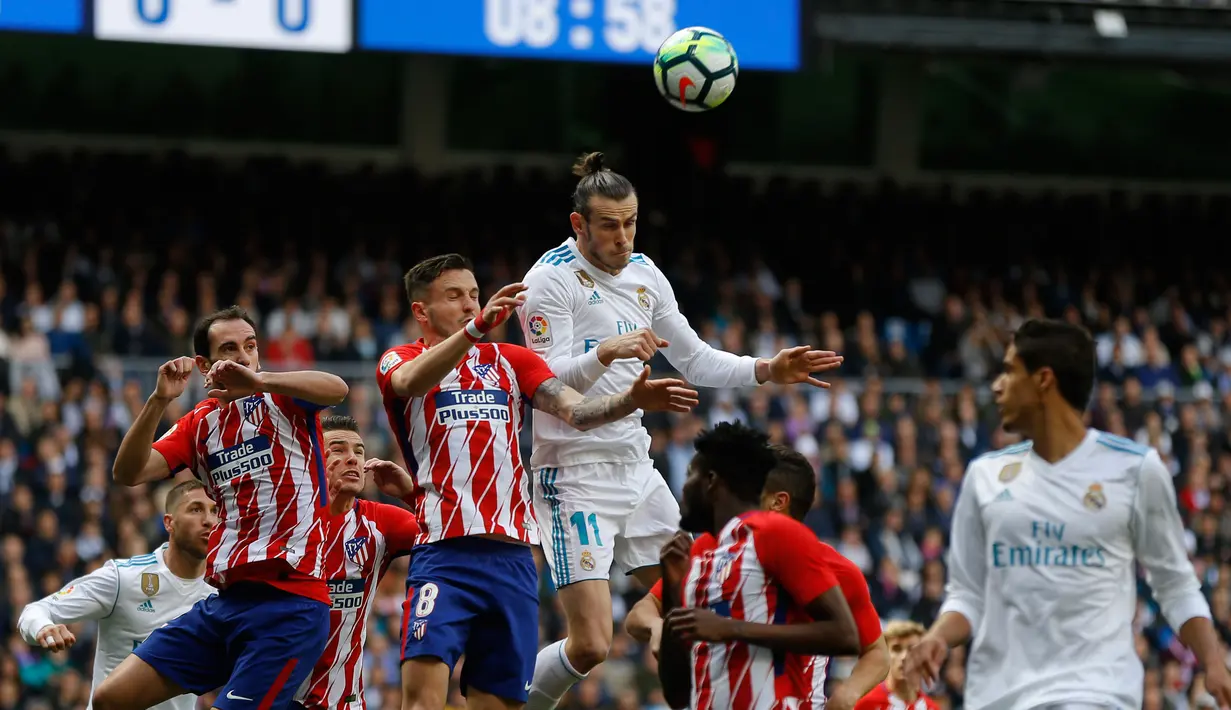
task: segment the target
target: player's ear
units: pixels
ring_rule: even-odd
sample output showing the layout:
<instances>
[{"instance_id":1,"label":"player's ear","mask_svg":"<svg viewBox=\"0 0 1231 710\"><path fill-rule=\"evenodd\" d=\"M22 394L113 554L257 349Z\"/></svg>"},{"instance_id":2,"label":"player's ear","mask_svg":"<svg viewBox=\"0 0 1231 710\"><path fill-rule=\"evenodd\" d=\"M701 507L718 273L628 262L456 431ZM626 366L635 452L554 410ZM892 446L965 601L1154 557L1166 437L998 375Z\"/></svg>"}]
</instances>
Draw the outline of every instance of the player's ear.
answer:
<instances>
[{"instance_id":1,"label":"player's ear","mask_svg":"<svg viewBox=\"0 0 1231 710\"><path fill-rule=\"evenodd\" d=\"M208 359L197 354L194 358L195 363L200 371L203 375L208 373L213 363Z\"/></svg>"},{"instance_id":2,"label":"player's ear","mask_svg":"<svg viewBox=\"0 0 1231 710\"><path fill-rule=\"evenodd\" d=\"M164 528L169 535L173 532L173 517L169 514L164 514L163 518Z\"/></svg>"},{"instance_id":3,"label":"player's ear","mask_svg":"<svg viewBox=\"0 0 1231 710\"><path fill-rule=\"evenodd\" d=\"M427 321L426 309L424 303L420 301L411 301L411 309L412 315L418 323L423 323Z\"/></svg>"},{"instance_id":4,"label":"player's ear","mask_svg":"<svg viewBox=\"0 0 1231 710\"><path fill-rule=\"evenodd\" d=\"M579 237L583 235L585 230L585 217L579 213L575 212L570 214L570 222L575 234Z\"/></svg>"}]
</instances>

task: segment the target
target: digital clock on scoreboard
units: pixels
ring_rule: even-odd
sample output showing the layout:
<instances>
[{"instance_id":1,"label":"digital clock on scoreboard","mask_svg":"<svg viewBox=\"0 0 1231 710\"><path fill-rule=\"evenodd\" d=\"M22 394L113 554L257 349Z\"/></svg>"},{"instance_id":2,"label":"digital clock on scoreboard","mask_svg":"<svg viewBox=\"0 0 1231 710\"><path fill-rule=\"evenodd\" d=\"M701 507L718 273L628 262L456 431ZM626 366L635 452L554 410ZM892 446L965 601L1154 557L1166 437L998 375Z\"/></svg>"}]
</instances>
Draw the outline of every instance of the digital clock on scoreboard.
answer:
<instances>
[{"instance_id":1,"label":"digital clock on scoreboard","mask_svg":"<svg viewBox=\"0 0 1231 710\"><path fill-rule=\"evenodd\" d=\"M644 63L649 66L661 42L677 29L700 24L725 34L736 49L742 69L796 70L800 63L800 0L357 0L358 47L379 50L628 63Z\"/></svg>"}]
</instances>

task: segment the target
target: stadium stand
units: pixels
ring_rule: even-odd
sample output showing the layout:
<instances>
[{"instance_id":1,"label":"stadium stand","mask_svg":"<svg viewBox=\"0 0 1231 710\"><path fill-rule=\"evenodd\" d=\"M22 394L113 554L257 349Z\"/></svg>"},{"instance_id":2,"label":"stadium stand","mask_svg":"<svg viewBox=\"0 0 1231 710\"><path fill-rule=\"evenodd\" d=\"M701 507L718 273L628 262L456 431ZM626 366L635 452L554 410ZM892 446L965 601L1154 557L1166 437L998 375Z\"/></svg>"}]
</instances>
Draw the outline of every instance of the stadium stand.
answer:
<instances>
[{"instance_id":1,"label":"stadium stand","mask_svg":"<svg viewBox=\"0 0 1231 710\"><path fill-rule=\"evenodd\" d=\"M997 426L986 394L1009 332L1023 317L1045 314L1085 323L1097 334L1100 382L1090 413L1092 424L1157 447L1173 470L1193 556L1224 641L1231 642L1231 518L1226 512L1231 453L1231 284L1219 270L1218 246L1191 249L1158 241L1158 234L1185 234L1187 245L1227 234L1231 215L1227 201L1099 195L1081 198L994 193L972 195L773 181L764 189L713 177L704 192L664 205L646 192L640 245L671 276L684 311L705 338L734 352L765 355L788 343L807 342L840 351L848 358L832 390L707 391L695 417L649 417L655 460L677 494L698 428L726 420L752 421L811 458L821 485L807 524L865 570L881 617L932 622L942 597L948 518L968 459L1012 442ZM458 249L475 257L484 290L520 278L535 255L566 237L567 181L506 169L427 180L410 172L333 174L323 168L257 160L238 167L180 156L50 155L0 162L0 378L0 616L11 633L0 653L0 708L79 709L88 700L92 628L77 628L79 643L68 653L46 654L27 648L12 630L22 606L111 557L145 553L164 539L158 513L166 485L124 489L110 483L111 460L121 435L151 387L158 362L191 351L189 336L196 315L234 302L260 317L264 365L274 370L312 364L347 377L352 391L344 409L359 419L371 451L396 458L375 391L374 363L386 346L418 337L398 282L406 264L425 254ZM1146 709L1200 707L1201 677L1143 589L1135 632L1146 667ZM663 709L653 657L619 632L610 659L567 697L566 709ZM398 708L398 643L405 561L380 585L368 645L369 708ZM933 694L943 707L961 707L964 657L957 651ZM564 624L544 578L542 641L559 638ZM616 579L616 621L645 590ZM164 430L200 390L199 385L169 411ZM776 253L758 251L758 235L775 234ZM692 219L699 199L726 205ZM498 337L518 341L516 325Z\"/></svg>"}]
</instances>

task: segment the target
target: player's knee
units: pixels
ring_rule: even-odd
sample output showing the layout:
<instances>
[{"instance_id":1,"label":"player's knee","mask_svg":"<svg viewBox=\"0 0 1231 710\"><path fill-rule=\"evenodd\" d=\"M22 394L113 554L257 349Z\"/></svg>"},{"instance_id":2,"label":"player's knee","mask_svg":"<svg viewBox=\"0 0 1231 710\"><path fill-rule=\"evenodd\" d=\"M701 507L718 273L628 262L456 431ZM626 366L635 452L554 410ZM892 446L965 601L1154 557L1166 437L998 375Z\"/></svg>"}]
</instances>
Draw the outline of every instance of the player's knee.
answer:
<instances>
[{"instance_id":1,"label":"player's knee","mask_svg":"<svg viewBox=\"0 0 1231 710\"><path fill-rule=\"evenodd\" d=\"M569 660L575 670L583 674L588 672L606 660L610 646L610 638L599 635L583 635L573 636L571 632L565 649Z\"/></svg>"}]
</instances>

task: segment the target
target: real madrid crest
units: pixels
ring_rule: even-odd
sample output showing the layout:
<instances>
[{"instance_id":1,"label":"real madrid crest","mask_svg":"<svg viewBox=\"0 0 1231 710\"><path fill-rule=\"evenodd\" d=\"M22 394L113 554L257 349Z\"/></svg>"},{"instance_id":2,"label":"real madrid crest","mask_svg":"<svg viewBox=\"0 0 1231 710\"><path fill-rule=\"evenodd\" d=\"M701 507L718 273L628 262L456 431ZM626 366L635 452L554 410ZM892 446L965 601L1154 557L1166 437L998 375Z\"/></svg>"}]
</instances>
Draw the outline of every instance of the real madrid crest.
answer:
<instances>
[{"instance_id":1,"label":"real madrid crest","mask_svg":"<svg viewBox=\"0 0 1231 710\"><path fill-rule=\"evenodd\" d=\"M583 551L580 560L580 565L584 571L592 571L595 567L595 561L592 555L589 551Z\"/></svg>"},{"instance_id":2,"label":"real madrid crest","mask_svg":"<svg viewBox=\"0 0 1231 710\"><path fill-rule=\"evenodd\" d=\"M148 597L153 597L158 593L160 586L160 577L155 573L142 573L141 578L141 591Z\"/></svg>"},{"instance_id":3,"label":"real madrid crest","mask_svg":"<svg viewBox=\"0 0 1231 710\"><path fill-rule=\"evenodd\" d=\"M582 286L588 289L594 288L595 283L591 277L584 270L579 270L574 272Z\"/></svg>"},{"instance_id":4,"label":"real madrid crest","mask_svg":"<svg viewBox=\"0 0 1231 710\"><path fill-rule=\"evenodd\" d=\"M1019 461L1005 466L999 471L998 480L1002 483L1008 483L1014 480L1020 473L1022 465Z\"/></svg>"},{"instance_id":5,"label":"real madrid crest","mask_svg":"<svg viewBox=\"0 0 1231 710\"><path fill-rule=\"evenodd\" d=\"M639 287L637 290L637 299L642 308L649 310L652 306L645 287Z\"/></svg>"},{"instance_id":6,"label":"real madrid crest","mask_svg":"<svg viewBox=\"0 0 1231 710\"><path fill-rule=\"evenodd\" d=\"M1083 498L1083 504L1089 509L1093 511L1098 511L1105 507L1107 501L1106 496L1100 483L1094 483L1089 486Z\"/></svg>"}]
</instances>

